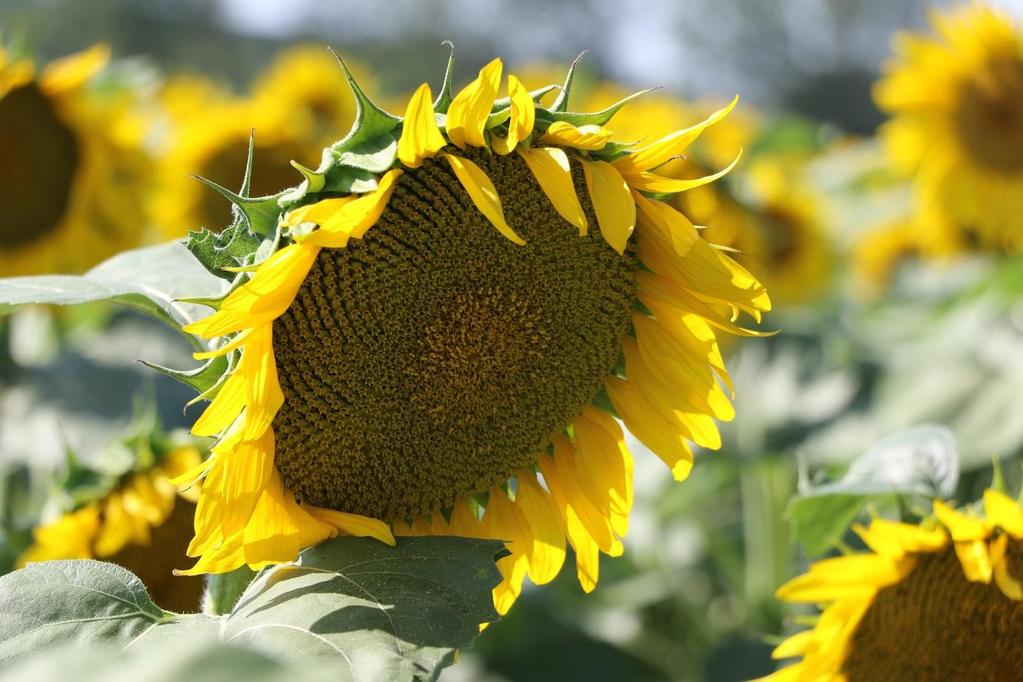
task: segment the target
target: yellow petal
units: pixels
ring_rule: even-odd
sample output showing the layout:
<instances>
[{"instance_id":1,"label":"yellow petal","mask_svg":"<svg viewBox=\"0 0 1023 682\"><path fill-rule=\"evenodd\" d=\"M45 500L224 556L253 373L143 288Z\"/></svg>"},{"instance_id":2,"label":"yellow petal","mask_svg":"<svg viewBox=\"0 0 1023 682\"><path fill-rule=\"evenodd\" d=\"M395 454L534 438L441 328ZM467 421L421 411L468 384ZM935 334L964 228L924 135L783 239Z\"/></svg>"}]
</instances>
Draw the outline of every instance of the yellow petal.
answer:
<instances>
[{"instance_id":1,"label":"yellow petal","mask_svg":"<svg viewBox=\"0 0 1023 682\"><path fill-rule=\"evenodd\" d=\"M193 353L193 358L197 360L203 360L223 356L242 347L251 329L247 329L237 334L226 343L218 347L213 350Z\"/></svg>"},{"instance_id":2,"label":"yellow petal","mask_svg":"<svg viewBox=\"0 0 1023 682\"><path fill-rule=\"evenodd\" d=\"M515 149L519 143L527 139L532 132L535 120L535 104L527 88L513 75L508 76L508 89L510 104L510 118L508 135L506 139L492 139L492 145L498 153L504 155L509 153Z\"/></svg>"},{"instance_id":3,"label":"yellow petal","mask_svg":"<svg viewBox=\"0 0 1023 682\"><path fill-rule=\"evenodd\" d=\"M776 593L777 598L784 601L809 603L826 602L849 597L863 597L872 595L882 587L896 583L907 575L916 563L912 556L899 561L894 561L887 557L871 554L861 554L825 559L812 564L808 573L797 577L780 587Z\"/></svg>"},{"instance_id":4,"label":"yellow petal","mask_svg":"<svg viewBox=\"0 0 1023 682\"><path fill-rule=\"evenodd\" d=\"M380 180L377 189L343 205L335 212L324 220L319 229L311 232L299 238L300 242L328 248L343 248L350 238L362 238L365 234L377 221L386 208L393 192L397 179L401 173L401 169L393 169L384 174Z\"/></svg>"},{"instance_id":5,"label":"yellow petal","mask_svg":"<svg viewBox=\"0 0 1023 682\"><path fill-rule=\"evenodd\" d=\"M203 554L192 568L184 570L174 570L174 575L201 575L209 573L225 573L240 567L246 563L243 548L243 532L239 531L212 550Z\"/></svg>"},{"instance_id":6,"label":"yellow petal","mask_svg":"<svg viewBox=\"0 0 1023 682\"><path fill-rule=\"evenodd\" d=\"M482 528L487 537L505 541L511 555L498 560L497 567L504 580L494 589L494 604L499 614L506 614L520 593L529 564L527 556L532 548L533 539L530 527L517 506L513 505L504 491L498 487L491 490L482 521Z\"/></svg>"},{"instance_id":7,"label":"yellow petal","mask_svg":"<svg viewBox=\"0 0 1023 682\"><path fill-rule=\"evenodd\" d=\"M98 44L88 49L52 62L47 66L40 79L43 89L50 95L58 94L79 87L98 73L110 60L110 47L104 44Z\"/></svg>"},{"instance_id":8,"label":"yellow petal","mask_svg":"<svg viewBox=\"0 0 1023 682\"><path fill-rule=\"evenodd\" d=\"M591 202L603 237L619 254L623 254L629 238L634 230L636 221L636 207L629 188L619 173L611 164L601 161L583 162L585 178Z\"/></svg>"},{"instance_id":9,"label":"yellow petal","mask_svg":"<svg viewBox=\"0 0 1023 682\"><path fill-rule=\"evenodd\" d=\"M572 177L570 164L566 153L561 149L549 147L519 149L519 153L557 212L567 221L578 228L580 236L587 235L588 223L576 192Z\"/></svg>"},{"instance_id":10,"label":"yellow petal","mask_svg":"<svg viewBox=\"0 0 1023 682\"><path fill-rule=\"evenodd\" d=\"M669 467L675 480L681 481L688 477L693 465L693 454L678 428L664 418L654 409L637 389L634 381L610 377L606 383L609 396L616 410L621 416L630 432L653 452Z\"/></svg>"},{"instance_id":11,"label":"yellow petal","mask_svg":"<svg viewBox=\"0 0 1023 682\"><path fill-rule=\"evenodd\" d=\"M556 505L548 492L541 487L532 471L524 471L517 476L518 486L515 502L530 528L532 537L532 547L527 553L529 565L528 572L531 580L538 585L546 584L555 578L560 571L566 556L566 545L564 528L558 521L558 513Z\"/></svg>"},{"instance_id":12,"label":"yellow petal","mask_svg":"<svg viewBox=\"0 0 1023 682\"><path fill-rule=\"evenodd\" d=\"M350 195L348 196L330 198L289 210L281 222L283 227L293 227L305 223L323 224L347 204L357 199L360 195Z\"/></svg>"},{"instance_id":13,"label":"yellow petal","mask_svg":"<svg viewBox=\"0 0 1023 682\"><path fill-rule=\"evenodd\" d=\"M647 198L633 190L632 195L637 211L640 227L639 240L648 237L656 241L659 249L670 248L673 253L680 258L684 258L689 252L693 244L700 238L694 226L682 213L665 203ZM644 235L644 231L651 231L651 235Z\"/></svg>"},{"instance_id":14,"label":"yellow petal","mask_svg":"<svg viewBox=\"0 0 1023 682\"><path fill-rule=\"evenodd\" d=\"M577 454L577 472L580 485L594 506L607 516L616 535L623 538L627 533L633 495L632 486L633 464L631 455L628 450L621 429L611 416L597 408L586 406L581 415L573 421L574 442Z\"/></svg>"},{"instance_id":15,"label":"yellow petal","mask_svg":"<svg viewBox=\"0 0 1023 682\"><path fill-rule=\"evenodd\" d=\"M253 568L260 568L268 564L288 562L296 559L302 547L299 540L300 531L297 524L287 508L284 487L275 471L263 490L244 531L243 550L246 563Z\"/></svg>"},{"instance_id":16,"label":"yellow petal","mask_svg":"<svg viewBox=\"0 0 1023 682\"><path fill-rule=\"evenodd\" d=\"M307 511L320 521L348 535L359 537L371 537L387 545L394 546L396 541L389 525L380 520L365 516L316 507L307 507Z\"/></svg>"},{"instance_id":17,"label":"yellow petal","mask_svg":"<svg viewBox=\"0 0 1023 682\"><path fill-rule=\"evenodd\" d=\"M272 325L265 325L253 331L247 342L237 371L245 378L247 393L242 436L244 440L256 439L266 432L284 401L284 397L278 379L272 341Z\"/></svg>"},{"instance_id":18,"label":"yellow petal","mask_svg":"<svg viewBox=\"0 0 1023 682\"><path fill-rule=\"evenodd\" d=\"M565 510L573 511L586 534L594 540L601 551L612 556L619 556L622 552L621 542L615 535L611 527L609 518L594 505L586 494L580 481L579 467L573 445L565 438L559 436L554 441L555 457L545 456L540 458L540 468L567 525L569 520Z\"/></svg>"},{"instance_id":19,"label":"yellow petal","mask_svg":"<svg viewBox=\"0 0 1023 682\"><path fill-rule=\"evenodd\" d=\"M1019 504L1003 493L988 488L984 493L983 498L986 517L990 525L1000 528L1007 533L1018 539L1023 538L1023 509Z\"/></svg>"},{"instance_id":20,"label":"yellow petal","mask_svg":"<svg viewBox=\"0 0 1023 682\"><path fill-rule=\"evenodd\" d=\"M874 519L867 529L857 523L853 529L870 549L879 554L898 559L910 553L935 552L948 545L948 536L940 526L929 528L882 519Z\"/></svg>"},{"instance_id":21,"label":"yellow petal","mask_svg":"<svg viewBox=\"0 0 1023 682\"><path fill-rule=\"evenodd\" d=\"M935 500L933 504L933 510L936 517L948 530L953 540L957 542L979 541L987 538L990 533L990 525L983 519L964 514L954 509L940 500Z\"/></svg>"},{"instance_id":22,"label":"yellow petal","mask_svg":"<svg viewBox=\"0 0 1023 682\"><path fill-rule=\"evenodd\" d=\"M648 172L627 175L627 182L633 189L653 193L670 194L684 192L716 181L731 171L738 162L741 156L741 152L727 167L716 173L698 178L688 179L678 179L665 177Z\"/></svg>"},{"instance_id":23,"label":"yellow petal","mask_svg":"<svg viewBox=\"0 0 1023 682\"><path fill-rule=\"evenodd\" d=\"M772 651L772 658L776 660L800 656L805 653L808 646L814 639L814 630L808 630L796 634L786 639Z\"/></svg>"},{"instance_id":24,"label":"yellow petal","mask_svg":"<svg viewBox=\"0 0 1023 682\"><path fill-rule=\"evenodd\" d=\"M409 101L404 117L402 133L398 143L397 155L402 164L410 168L420 167L423 159L432 157L445 146L446 142L436 122L433 106L433 99L429 85L425 83L418 88Z\"/></svg>"},{"instance_id":25,"label":"yellow petal","mask_svg":"<svg viewBox=\"0 0 1023 682\"><path fill-rule=\"evenodd\" d=\"M726 116L738 102L737 95L727 106L715 112L703 121L689 128L671 134L657 141L615 161L614 165L621 173L630 175L653 169L682 154L689 145L708 127L716 123Z\"/></svg>"},{"instance_id":26,"label":"yellow petal","mask_svg":"<svg viewBox=\"0 0 1023 682\"><path fill-rule=\"evenodd\" d=\"M613 134L610 130L596 125L586 125L577 127L567 122L558 121L551 124L541 139L542 143L588 151L601 150L606 146Z\"/></svg>"},{"instance_id":27,"label":"yellow petal","mask_svg":"<svg viewBox=\"0 0 1023 682\"><path fill-rule=\"evenodd\" d=\"M511 241L519 245L526 244L506 222L504 216L499 196L495 187L489 177L474 163L468 159L448 154L444 154L456 176L476 206L493 225L497 228L499 232Z\"/></svg>"},{"instance_id":28,"label":"yellow petal","mask_svg":"<svg viewBox=\"0 0 1023 682\"><path fill-rule=\"evenodd\" d=\"M216 396L203 413L192 426L192 434L199 436L213 436L225 430L238 417L245 405L246 391L246 377L236 368L223 384Z\"/></svg>"},{"instance_id":29,"label":"yellow petal","mask_svg":"<svg viewBox=\"0 0 1023 682\"><path fill-rule=\"evenodd\" d=\"M486 147L484 129L499 88L503 66L500 59L494 59L480 71L478 77L455 96L450 105L446 117L446 133L451 142L463 150L468 145L479 147Z\"/></svg>"},{"instance_id":30,"label":"yellow petal","mask_svg":"<svg viewBox=\"0 0 1023 682\"><path fill-rule=\"evenodd\" d=\"M1009 562L1006 554L1009 536L1001 533L991 544L990 555L995 583L1005 596L1015 601L1023 600L1023 583L1011 574Z\"/></svg>"},{"instance_id":31,"label":"yellow petal","mask_svg":"<svg viewBox=\"0 0 1023 682\"><path fill-rule=\"evenodd\" d=\"M103 507L103 517L102 526L95 543L95 552L97 557L107 557L117 553L131 540L133 533L133 527L132 522L124 508L123 497L118 493L113 493L106 498Z\"/></svg>"},{"instance_id":32,"label":"yellow petal","mask_svg":"<svg viewBox=\"0 0 1023 682\"><path fill-rule=\"evenodd\" d=\"M306 244L293 244L277 251L261 264L251 280L234 291L222 302L221 309L203 319L182 327L185 332L209 338L235 332L271 321L283 313L290 305L320 251L318 246Z\"/></svg>"}]
</instances>

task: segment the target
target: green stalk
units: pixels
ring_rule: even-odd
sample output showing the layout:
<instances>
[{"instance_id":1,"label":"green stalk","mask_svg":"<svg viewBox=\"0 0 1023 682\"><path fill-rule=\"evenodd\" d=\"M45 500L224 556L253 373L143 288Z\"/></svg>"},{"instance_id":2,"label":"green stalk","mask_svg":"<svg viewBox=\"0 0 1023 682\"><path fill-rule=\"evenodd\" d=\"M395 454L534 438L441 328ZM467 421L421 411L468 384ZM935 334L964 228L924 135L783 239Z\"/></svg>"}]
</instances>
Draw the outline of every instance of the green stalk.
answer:
<instances>
[{"instance_id":1,"label":"green stalk","mask_svg":"<svg viewBox=\"0 0 1023 682\"><path fill-rule=\"evenodd\" d=\"M207 577L206 587L202 603L204 614L215 616L229 614L232 610L240 597L257 574L246 566L243 566L230 572L222 574L212 574Z\"/></svg>"}]
</instances>

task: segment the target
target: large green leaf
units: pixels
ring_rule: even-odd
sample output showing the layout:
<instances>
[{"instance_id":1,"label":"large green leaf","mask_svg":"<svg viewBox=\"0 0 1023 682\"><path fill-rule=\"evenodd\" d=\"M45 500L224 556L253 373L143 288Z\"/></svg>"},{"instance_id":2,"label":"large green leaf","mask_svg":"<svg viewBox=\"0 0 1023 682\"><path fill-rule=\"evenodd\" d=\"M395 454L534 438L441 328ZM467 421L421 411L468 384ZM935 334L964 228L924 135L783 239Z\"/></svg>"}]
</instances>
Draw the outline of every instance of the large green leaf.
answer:
<instances>
[{"instance_id":1,"label":"large green leaf","mask_svg":"<svg viewBox=\"0 0 1023 682\"><path fill-rule=\"evenodd\" d=\"M41 680L74 680L78 682L235 682L242 680L249 682L331 682L329 672L308 664L302 665L281 661L244 647L192 637L168 647L135 651L131 649L126 651L114 646L91 646L87 649L72 645L62 647L55 651L48 650L12 665L0 675L0 682L37 682Z\"/></svg>"},{"instance_id":2,"label":"large green leaf","mask_svg":"<svg viewBox=\"0 0 1023 682\"><path fill-rule=\"evenodd\" d=\"M113 564L94 561L53 561L29 566L21 570L0 577L0 664L48 646L69 641L110 641L128 644L168 618L163 611L151 601L142 582L128 571Z\"/></svg>"},{"instance_id":3,"label":"large green leaf","mask_svg":"<svg viewBox=\"0 0 1023 682\"><path fill-rule=\"evenodd\" d=\"M97 561L43 562L0 578L0 663L6 663L52 645L76 643L90 647L106 644L141 653L174 650L195 639L242 646L289 665L313 664L336 680L431 680L452 661L456 650L471 645L482 623L496 620L491 593L500 578L493 559L503 549L500 542L450 537L401 538L395 548L364 538L343 537L304 551L298 562L273 567L262 572L243 594L231 614L220 617L166 614L153 603L139 580L123 568Z\"/></svg>"},{"instance_id":4,"label":"large green leaf","mask_svg":"<svg viewBox=\"0 0 1023 682\"><path fill-rule=\"evenodd\" d=\"M881 441L852 462L846 474L838 481L813 487L792 499L787 511L795 537L810 557L822 554L839 541L867 503L899 497L948 498L953 494L959 475L959 459L954 437L946 427L927 425L899 432Z\"/></svg>"},{"instance_id":5,"label":"large green leaf","mask_svg":"<svg viewBox=\"0 0 1023 682\"><path fill-rule=\"evenodd\" d=\"M183 298L214 298L226 292L227 283L207 272L181 243L173 243L139 249L118 254L81 276L53 275L12 278L0 280L0 316L21 305L38 304L73 305L98 301L109 301L126 305L176 326L192 321L202 315L204 308L177 301Z\"/></svg>"}]
</instances>

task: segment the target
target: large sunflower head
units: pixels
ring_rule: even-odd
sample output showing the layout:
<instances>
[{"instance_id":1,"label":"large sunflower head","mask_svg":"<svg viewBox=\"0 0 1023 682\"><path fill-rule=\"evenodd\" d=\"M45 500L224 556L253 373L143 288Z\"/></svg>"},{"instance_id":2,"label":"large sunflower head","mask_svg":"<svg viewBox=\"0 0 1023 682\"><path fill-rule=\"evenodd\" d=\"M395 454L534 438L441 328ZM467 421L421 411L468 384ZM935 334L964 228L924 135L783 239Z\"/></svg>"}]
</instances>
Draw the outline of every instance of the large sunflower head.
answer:
<instances>
[{"instance_id":1,"label":"large sunflower head","mask_svg":"<svg viewBox=\"0 0 1023 682\"><path fill-rule=\"evenodd\" d=\"M238 272L233 289L210 316L185 328L215 343L197 358L227 357L229 368L192 431L219 438L212 458L191 476L205 476L189 555L200 558L189 574L294 560L300 548L343 532L392 542L395 534L433 533L509 539L511 554L498 564L505 579L494 595L499 611L508 610L527 573L536 584L552 580L564 561L566 540L574 547L580 583L589 591L597 582L599 553L621 554L632 497L632 463L616 415L682 479L692 463L689 441L713 449L721 443L714 420L732 418L728 381L715 337L717 330L751 334L735 323L740 311L758 319L770 302L761 284L698 234L686 217L661 200L715 179L672 180L655 172L732 109L639 147L612 141L611 119L628 99L593 114L570 110L571 71L564 85L529 92L513 74L507 77L507 97L500 97L502 62L494 59L467 88L452 97L450 68L436 100L425 83L412 95L402 118L379 110L352 81L359 108L355 126L298 188L256 200L233 194L238 218L228 235L193 235L192 250L220 275ZM223 255L244 242L252 246L225 270ZM549 107L537 103L556 88L560 92Z\"/></svg>"},{"instance_id":2,"label":"large sunflower head","mask_svg":"<svg viewBox=\"0 0 1023 682\"><path fill-rule=\"evenodd\" d=\"M1007 15L977 2L932 16L936 36L901 34L895 43L896 57L874 91L879 106L894 117L882 127L882 136L895 165L913 175L921 205L937 210L958 229L956 248L1018 248L1023 241L1023 219L1018 207L1023 198L1023 34ZM929 232L929 222L922 222L922 238Z\"/></svg>"},{"instance_id":3,"label":"large sunflower head","mask_svg":"<svg viewBox=\"0 0 1023 682\"><path fill-rule=\"evenodd\" d=\"M38 73L33 62L10 53L0 44L0 206L0 277L59 272L80 272L118 251L137 245L142 237L140 188L145 172L145 158L140 149L142 127L132 112L132 103L116 87L95 88L93 82L108 60L109 52L103 45L51 63Z\"/></svg>"},{"instance_id":4,"label":"large sunflower head","mask_svg":"<svg viewBox=\"0 0 1023 682\"><path fill-rule=\"evenodd\" d=\"M172 572L184 556L192 531L198 488L179 493L170 480L198 466L203 458L200 449L190 444L175 443L162 434L149 432L131 438L93 465L82 464L72 456L52 505L57 511L55 517L33 529L34 543L19 556L17 564L63 559L102 559L128 568L142 580L157 603L164 608L179 612L196 611L203 587L202 580L191 577L175 577Z\"/></svg>"},{"instance_id":5,"label":"large sunflower head","mask_svg":"<svg viewBox=\"0 0 1023 682\"><path fill-rule=\"evenodd\" d=\"M1019 655L1023 620L1023 507L1002 493L988 489L983 498L983 515L972 509L957 510L937 500L934 504L934 517L916 525L876 519L867 527L854 527L871 552L822 560L812 565L809 572L780 587L778 597L786 601L823 604L823 610L814 628L792 636L774 651L775 658L803 658L769 677L779 681L844 680L849 682L881 680L1023 680L1023 659Z\"/></svg>"},{"instance_id":6,"label":"large sunflower head","mask_svg":"<svg viewBox=\"0 0 1023 682\"><path fill-rule=\"evenodd\" d=\"M251 97L236 96L205 78L181 75L167 81L161 95L163 109L168 120L158 172L158 188L151 207L153 219L167 237L181 237L190 229L220 230L231 221L230 204L195 181L191 173L229 188L237 185L245 172L249 137L255 131L255 152L248 191L255 196L273 195L294 181L293 161L316 168L324 147L354 120L355 103L334 60L327 51L302 47L285 51L255 83Z\"/></svg>"}]
</instances>

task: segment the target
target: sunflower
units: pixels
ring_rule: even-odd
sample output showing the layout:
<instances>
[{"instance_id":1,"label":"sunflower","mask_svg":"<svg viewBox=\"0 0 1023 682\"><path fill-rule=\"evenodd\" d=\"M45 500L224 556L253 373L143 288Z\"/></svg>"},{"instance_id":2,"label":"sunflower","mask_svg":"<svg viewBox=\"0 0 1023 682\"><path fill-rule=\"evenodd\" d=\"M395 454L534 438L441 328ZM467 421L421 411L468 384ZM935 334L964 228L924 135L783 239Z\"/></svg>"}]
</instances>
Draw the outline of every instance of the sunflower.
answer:
<instances>
[{"instance_id":1,"label":"sunflower","mask_svg":"<svg viewBox=\"0 0 1023 682\"><path fill-rule=\"evenodd\" d=\"M875 101L893 117L880 130L893 164L913 177L918 203L925 212L935 212L956 229L951 235L931 229L931 220L918 221L922 247L933 253L954 252L975 247L1017 249L1023 242L1023 213L1019 210L1023 197L1023 40L1019 29L1007 15L978 2L931 16L936 35L901 34L895 41L896 57L875 89Z\"/></svg>"},{"instance_id":2,"label":"sunflower","mask_svg":"<svg viewBox=\"0 0 1023 682\"><path fill-rule=\"evenodd\" d=\"M137 245L141 238L142 204L137 198L146 163L140 147L142 128L131 112L131 102L119 92L101 92L90 86L108 61L109 50L102 45L48 64L38 75L32 60L17 57L0 46L0 203L5 207L0 222L0 277L82 271L118 251Z\"/></svg>"},{"instance_id":3,"label":"sunflower","mask_svg":"<svg viewBox=\"0 0 1023 682\"><path fill-rule=\"evenodd\" d=\"M538 585L554 579L571 544L580 582L587 592L597 584L599 554L620 555L633 497L632 460L615 414L683 480L693 464L689 441L710 449L721 446L715 420L734 416L715 330L753 335L735 323L741 310L756 318L771 305L762 285L718 249L701 239L686 217L659 199L716 179L673 180L654 172L730 111L734 102L698 124L639 147L614 142L606 125L628 99L592 115L567 109L572 71L550 108L537 103L554 85L530 93L513 74L507 77L507 97L498 98L503 63L494 59L466 89L451 97L449 70L437 100L425 83L411 96L402 119L382 111L351 81L360 106L354 129L297 188L263 200L234 197L245 226L266 236L255 264L244 258L233 290L209 317L184 327L187 332L221 342L198 359L228 356L229 367L192 432L218 438L210 459L179 482L203 478L190 554L199 560L186 574L217 572L294 560L301 548L342 533L393 543L395 535L446 534L507 540L511 554L497 564L505 580L494 592L498 611L507 612L527 575Z\"/></svg>"},{"instance_id":4,"label":"sunflower","mask_svg":"<svg viewBox=\"0 0 1023 682\"><path fill-rule=\"evenodd\" d=\"M157 603L170 610L183 612L196 610L202 590L202 581L194 578L175 578L172 573L175 563L183 557L192 529L197 489L179 494L170 480L200 464L203 455L193 446L179 446L171 449L149 466L142 466L116 477L107 488L91 489L84 495L72 494L72 498L85 497L76 508L33 530L34 542L17 560L20 568L29 563L61 559L102 559L126 567L141 579ZM103 477L100 472L83 473L82 465L76 465L72 479L89 481L95 477Z\"/></svg>"},{"instance_id":5,"label":"sunflower","mask_svg":"<svg viewBox=\"0 0 1023 682\"><path fill-rule=\"evenodd\" d=\"M333 59L327 51L303 47L285 51L256 83L251 97L235 96L207 80L196 76L176 76L163 87L162 100L168 129L158 169L158 190L150 208L153 218L167 238L183 236L188 229L206 228L217 232L231 221L230 205L220 196L209 192L190 176L191 172L226 187L239 181L245 169L249 136L253 133L256 151L250 190L256 196L271 195L293 182L292 160L315 168L328 141L326 131L342 129L352 124L355 104Z\"/></svg>"},{"instance_id":6,"label":"sunflower","mask_svg":"<svg viewBox=\"0 0 1023 682\"><path fill-rule=\"evenodd\" d=\"M778 597L786 601L825 604L815 628L792 636L773 651L776 658L802 657L801 661L772 674L770 680L998 680L1023 679L1023 659L1019 655L1023 618L1023 507L999 491L987 490L982 500L986 516L955 509L938 500L934 504L934 517L916 525L876 519L867 527L853 527L871 552L826 559L813 564L808 572L778 589Z\"/></svg>"}]
</instances>

